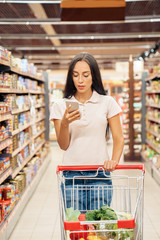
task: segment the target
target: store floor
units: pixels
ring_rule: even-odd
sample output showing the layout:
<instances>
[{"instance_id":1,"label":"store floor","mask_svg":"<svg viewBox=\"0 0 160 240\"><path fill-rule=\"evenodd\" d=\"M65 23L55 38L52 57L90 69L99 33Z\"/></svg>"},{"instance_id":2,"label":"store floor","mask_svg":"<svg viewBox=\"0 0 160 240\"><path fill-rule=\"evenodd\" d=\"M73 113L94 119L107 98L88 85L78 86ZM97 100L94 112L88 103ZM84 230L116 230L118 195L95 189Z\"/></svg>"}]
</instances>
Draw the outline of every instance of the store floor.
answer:
<instances>
[{"instance_id":1,"label":"store floor","mask_svg":"<svg viewBox=\"0 0 160 240\"><path fill-rule=\"evenodd\" d=\"M58 191L57 187L56 168L57 164L61 164L62 155L63 153L58 147L57 143L51 143L51 161L49 166L41 180L34 194L28 203L21 216L9 240L21 240L19 239L28 240L60 240L59 210ZM160 213L160 187L151 177L146 171L145 177L144 196L144 240L160 240L160 229L159 225ZM123 160L122 158L121 164Z\"/></svg>"}]
</instances>

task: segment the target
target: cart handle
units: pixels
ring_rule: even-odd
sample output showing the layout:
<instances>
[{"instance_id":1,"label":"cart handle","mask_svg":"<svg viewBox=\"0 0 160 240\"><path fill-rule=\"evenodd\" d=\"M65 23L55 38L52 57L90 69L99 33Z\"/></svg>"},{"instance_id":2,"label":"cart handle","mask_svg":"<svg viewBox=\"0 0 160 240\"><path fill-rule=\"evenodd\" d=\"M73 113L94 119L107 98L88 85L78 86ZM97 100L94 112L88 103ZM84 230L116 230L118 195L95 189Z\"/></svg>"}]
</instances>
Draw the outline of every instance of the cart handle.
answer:
<instances>
[{"instance_id":1,"label":"cart handle","mask_svg":"<svg viewBox=\"0 0 160 240\"><path fill-rule=\"evenodd\" d=\"M58 164L57 168L56 173L59 173L61 171L76 171L91 170L98 170L99 168L103 168L104 170L104 165L85 165L69 166L59 166ZM115 169L116 170L125 169L123 170L128 169L132 169L132 170L136 169L141 170L145 173L145 169L144 164L141 164L137 165L117 165Z\"/></svg>"}]
</instances>

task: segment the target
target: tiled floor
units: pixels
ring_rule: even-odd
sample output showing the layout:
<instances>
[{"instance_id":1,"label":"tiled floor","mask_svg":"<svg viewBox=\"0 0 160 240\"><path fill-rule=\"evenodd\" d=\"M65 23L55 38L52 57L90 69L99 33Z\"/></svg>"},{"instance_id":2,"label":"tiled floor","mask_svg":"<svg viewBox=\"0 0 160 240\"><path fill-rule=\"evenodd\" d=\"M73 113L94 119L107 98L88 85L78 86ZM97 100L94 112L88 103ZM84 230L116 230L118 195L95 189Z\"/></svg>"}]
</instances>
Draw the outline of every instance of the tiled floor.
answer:
<instances>
[{"instance_id":1,"label":"tiled floor","mask_svg":"<svg viewBox=\"0 0 160 240\"><path fill-rule=\"evenodd\" d=\"M9 240L21 240L19 239L28 240L60 240L59 210L58 191L57 187L56 168L57 164L61 164L61 161L63 152L59 150L58 144L51 144L52 154L52 158L49 166L41 180L33 196L28 203L21 216ZM160 240L160 229L159 225L160 213L160 188L147 172L146 172L145 176L144 197L144 240Z\"/></svg>"}]
</instances>

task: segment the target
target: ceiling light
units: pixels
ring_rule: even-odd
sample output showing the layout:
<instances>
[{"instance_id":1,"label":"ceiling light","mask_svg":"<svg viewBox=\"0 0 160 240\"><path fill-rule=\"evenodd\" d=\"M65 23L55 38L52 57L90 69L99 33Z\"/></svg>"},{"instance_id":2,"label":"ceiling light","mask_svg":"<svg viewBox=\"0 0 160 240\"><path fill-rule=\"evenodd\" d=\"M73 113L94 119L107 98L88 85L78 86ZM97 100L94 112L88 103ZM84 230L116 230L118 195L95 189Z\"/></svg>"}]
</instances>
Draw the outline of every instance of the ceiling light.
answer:
<instances>
[{"instance_id":1,"label":"ceiling light","mask_svg":"<svg viewBox=\"0 0 160 240\"><path fill-rule=\"evenodd\" d=\"M147 57L149 56L149 51L145 51L144 53L146 58Z\"/></svg>"},{"instance_id":2,"label":"ceiling light","mask_svg":"<svg viewBox=\"0 0 160 240\"><path fill-rule=\"evenodd\" d=\"M159 55L159 51L158 51L160 47L160 41L158 41L155 45L155 47L150 48L150 50L143 52L140 57L141 57L145 60L148 60L149 57L152 57L158 55L156 53L158 52Z\"/></svg>"},{"instance_id":3,"label":"ceiling light","mask_svg":"<svg viewBox=\"0 0 160 240\"><path fill-rule=\"evenodd\" d=\"M143 61L144 60L141 55L138 59L138 60Z\"/></svg>"},{"instance_id":4,"label":"ceiling light","mask_svg":"<svg viewBox=\"0 0 160 240\"><path fill-rule=\"evenodd\" d=\"M150 50L151 53L154 53L154 49L152 47Z\"/></svg>"}]
</instances>

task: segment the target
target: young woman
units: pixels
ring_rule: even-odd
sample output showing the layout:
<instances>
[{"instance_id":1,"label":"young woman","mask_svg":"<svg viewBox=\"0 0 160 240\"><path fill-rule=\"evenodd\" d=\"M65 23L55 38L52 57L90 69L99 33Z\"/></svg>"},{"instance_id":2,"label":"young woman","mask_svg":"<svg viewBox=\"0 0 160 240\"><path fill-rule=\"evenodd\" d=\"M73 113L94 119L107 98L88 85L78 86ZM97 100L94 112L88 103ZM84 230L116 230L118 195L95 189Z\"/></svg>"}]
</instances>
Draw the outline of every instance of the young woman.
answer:
<instances>
[{"instance_id":1,"label":"young woman","mask_svg":"<svg viewBox=\"0 0 160 240\"><path fill-rule=\"evenodd\" d=\"M50 119L54 121L57 139L60 148L64 150L63 165L68 165L72 167L74 165L103 165L105 170L105 175L109 177L105 181L103 171L98 171L97 179L96 181L91 179L86 180L87 177L96 175L96 171L64 171L63 174L66 179L65 188L67 207L73 206L81 210L88 210L95 209L104 204L110 205L112 197L112 182L110 176L110 171L113 171L119 162L123 149L124 142L123 137L119 114L121 109L113 98L105 95L105 91L103 87L99 67L94 57L88 53L81 53L74 57L69 67L64 94L64 98L55 102L51 110ZM109 158L105 136L106 132L107 123L109 123L113 139L113 150L111 159ZM70 112L70 106L66 108L66 101L68 98L72 101L77 101L80 109ZM103 186L99 193L95 185ZM76 193L79 200L77 203L73 197ZM74 183L74 189L79 188L78 193L74 192L72 186ZM76 179L76 176L80 176L80 179ZM75 176L75 182L72 181Z\"/></svg>"}]
</instances>

